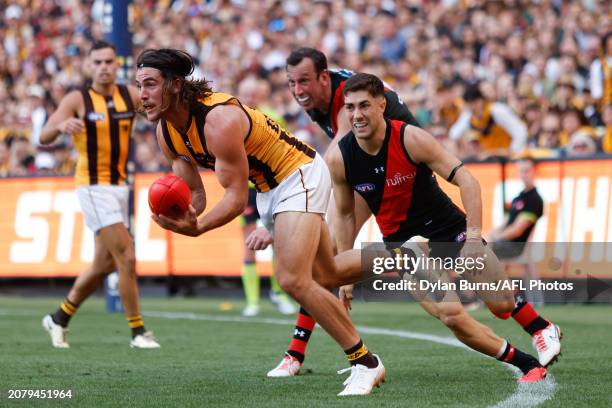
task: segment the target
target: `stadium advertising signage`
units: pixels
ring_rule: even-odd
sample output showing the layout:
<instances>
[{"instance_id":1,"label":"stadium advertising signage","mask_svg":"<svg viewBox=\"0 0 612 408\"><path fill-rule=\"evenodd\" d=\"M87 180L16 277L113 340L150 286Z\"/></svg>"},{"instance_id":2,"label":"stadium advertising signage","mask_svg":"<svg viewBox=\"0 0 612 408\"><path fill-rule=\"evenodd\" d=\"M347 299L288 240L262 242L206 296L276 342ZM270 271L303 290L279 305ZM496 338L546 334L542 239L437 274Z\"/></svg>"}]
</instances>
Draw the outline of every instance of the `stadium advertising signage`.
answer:
<instances>
[{"instance_id":1,"label":"stadium advertising signage","mask_svg":"<svg viewBox=\"0 0 612 408\"><path fill-rule=\"evenodd\" d=\"M89 265L93 258L93 234L84 225L72 178L22 178L18 179L0 179L3 195L0 207L0 277L45 277L76 276ZM539 164L536 186L544 201L544 215L538 222L532 236L533 241L561 243L574 242L569 249L559 250L560 267L553 268L557 276L580 278L581 271L597 276L612 277L609 265L612 260L612 160L545 162ZM140 275L210 275L239 276L241 268L242 236L239 221L235 220L226 226L197 238L181 236L161 229L151 219L147 199L148 187L161 173L137 174L135 184L136 207L134 236L136 244L137 270ZM469 164L470 169L481 183L484 204L483 213L484 232L503 222L501 169L498 163ZM206 187L208 208L221 199L223 191L212 173L204 172L202 176ZM505 196L508 201L522 189L514 164L507 167L507 175ZM360 232L356 246L363 242L372 242L380 239L380 233L371 221ZM271 252L265 251L258 254L258 260L264 268L264 274L270 274ZM456 203L460 203L459 190L444 181L439 182ZM588 246L583 243L602 243Z\"/></svg>"}]
</instances>

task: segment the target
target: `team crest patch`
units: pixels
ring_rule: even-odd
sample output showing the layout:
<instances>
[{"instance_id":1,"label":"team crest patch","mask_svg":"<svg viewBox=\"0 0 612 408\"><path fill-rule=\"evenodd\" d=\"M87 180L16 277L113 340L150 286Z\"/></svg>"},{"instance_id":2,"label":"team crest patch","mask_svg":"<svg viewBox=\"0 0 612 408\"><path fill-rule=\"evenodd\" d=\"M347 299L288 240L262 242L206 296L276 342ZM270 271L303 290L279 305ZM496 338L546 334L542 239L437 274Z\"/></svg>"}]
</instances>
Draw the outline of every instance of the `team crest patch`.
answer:
<instances>
[{"instance_id":1,"label":"team crest patch","mask_svg":"<svg viewBox=\"0 0 612 408\"><path fill-rule=\"evenodd\" d=\"M464 242L466 239L466 233L467 232L463 231L455 237L455 241L458 242Z\"/></svg>"},{"instance_id":2,"label":"team crest patch","mask_svg":"<svg viewBox=\"0 0 612 408\"><path fill-rule=\"evenodd\" d=\"M371 183L363 183L355 186L355 188L358 192L365 193L371 192L375 190L375 185Z\"/></svg>"},{"instance_id":3,"label":"team crest patch","mask_svg":"<svg viewBox=\"0 0 612 408\"><path fill-rule=\"evenodd\" d=\"M524 207L524 203L521 199L521 201L517 201L515 206L517 210L521 211Z\"/></svg>"}]
</instances>

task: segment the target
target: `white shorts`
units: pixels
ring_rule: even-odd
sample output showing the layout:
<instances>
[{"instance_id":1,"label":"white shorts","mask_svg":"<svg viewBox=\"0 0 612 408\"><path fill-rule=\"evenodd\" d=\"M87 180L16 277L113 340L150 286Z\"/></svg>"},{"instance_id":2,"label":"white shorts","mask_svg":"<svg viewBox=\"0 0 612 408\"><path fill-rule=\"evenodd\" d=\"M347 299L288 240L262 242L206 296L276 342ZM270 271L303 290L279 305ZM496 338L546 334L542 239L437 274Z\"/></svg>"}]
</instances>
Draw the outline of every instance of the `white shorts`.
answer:
<instances>
[{"instance_id":1,"label":"white shorts","mask_svg":"<svg viewBox=\"0 0 612 408\"><path fill-rule=\"evenodd\" d=\"M317 153L314 159L311 163L303 165L281 182L278 186L267 192L257 194L257 207L262 222L269 232L273 234L274 216L282 212L300 212L325 214L327 210L331 191L331 178L327 165Z\"/></svg>"},{"instance_id":2,"label":"white shorts","mask_svg":"<svg viewBox=\"0 0 612 408\"><path fill-rule=\"evenodd\" d=\"M124 185L92 185L80 187L76 190L84 216L86 226L95 232L100 229L115 224L122 223L128 228L128 213L129 191L128 187Z\"/></svg>"}]
</instances>

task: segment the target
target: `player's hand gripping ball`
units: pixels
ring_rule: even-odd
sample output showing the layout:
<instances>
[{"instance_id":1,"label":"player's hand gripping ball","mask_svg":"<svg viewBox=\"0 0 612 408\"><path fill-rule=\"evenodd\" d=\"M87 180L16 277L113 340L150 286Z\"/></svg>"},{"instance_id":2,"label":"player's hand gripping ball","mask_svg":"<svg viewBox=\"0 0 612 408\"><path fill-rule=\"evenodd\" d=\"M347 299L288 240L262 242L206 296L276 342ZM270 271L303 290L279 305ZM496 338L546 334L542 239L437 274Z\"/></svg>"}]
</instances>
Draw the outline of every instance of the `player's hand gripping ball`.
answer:
<instances>
[{"instance_id":1,"label":"player's hand gripping ball","mask_svg":"<svg viewBox=\"0 0 612 408\"><path fill-rule=\"evenodd\" d=\"M148 194L148 200L151 211L157 215L163 215L174 219L182 217L188 209L191 199L191 194L188 184L181 178L174 175L167 175L158 179L150 186Z\"/></svg>"}]
</instances>

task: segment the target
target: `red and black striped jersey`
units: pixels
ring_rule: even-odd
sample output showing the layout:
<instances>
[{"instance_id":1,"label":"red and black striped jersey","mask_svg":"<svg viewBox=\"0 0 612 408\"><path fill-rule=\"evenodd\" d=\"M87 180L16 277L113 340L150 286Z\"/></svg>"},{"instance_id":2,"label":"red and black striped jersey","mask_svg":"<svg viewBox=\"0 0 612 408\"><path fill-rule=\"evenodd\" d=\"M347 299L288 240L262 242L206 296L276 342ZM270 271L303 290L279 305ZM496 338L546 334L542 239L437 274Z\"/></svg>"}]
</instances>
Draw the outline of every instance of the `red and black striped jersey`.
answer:
<instances>
[{"instance_id":1,"label":"red and black striped jersey","mask_svg":"<svg viewBox=\"0 0 612 408\"><path fill-rule=\"evenodd\" d=\"M434 241L448 241L448 231L461 225L465 226L465 215L440 188L432 171L427 165L415 163L410 157L403 142L404 129L408 124L402 121L386 120L387 125L385 139L379 152L375 155L370 155L361 149L353 133L349 133L338 143L343 159L346 179L351 188L364 198L373 214L386 242L402 242L416 235L420 235Z\"/></svg>"}]
</instances>

